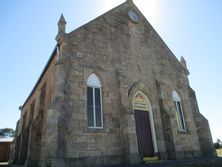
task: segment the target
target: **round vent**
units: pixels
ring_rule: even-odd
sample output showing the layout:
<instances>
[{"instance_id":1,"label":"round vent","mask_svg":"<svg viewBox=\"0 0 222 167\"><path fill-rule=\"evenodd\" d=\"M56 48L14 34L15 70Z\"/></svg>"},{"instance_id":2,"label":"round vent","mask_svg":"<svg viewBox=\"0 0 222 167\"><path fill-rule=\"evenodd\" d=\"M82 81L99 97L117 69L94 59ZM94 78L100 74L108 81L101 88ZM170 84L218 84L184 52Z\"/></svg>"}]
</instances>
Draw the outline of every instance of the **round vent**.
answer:
<instances>
[{"instance_id":1,"label":"round vent","mask_svg":"<svg viewBox=\"0 0 222 167\"><path fill-rule=\"evenodd\" d=\"M138 15L133 11L131 9L128 13L129 18L135 23L138 23L139 22L139 18Z\"/></svg>"}]
</instances>

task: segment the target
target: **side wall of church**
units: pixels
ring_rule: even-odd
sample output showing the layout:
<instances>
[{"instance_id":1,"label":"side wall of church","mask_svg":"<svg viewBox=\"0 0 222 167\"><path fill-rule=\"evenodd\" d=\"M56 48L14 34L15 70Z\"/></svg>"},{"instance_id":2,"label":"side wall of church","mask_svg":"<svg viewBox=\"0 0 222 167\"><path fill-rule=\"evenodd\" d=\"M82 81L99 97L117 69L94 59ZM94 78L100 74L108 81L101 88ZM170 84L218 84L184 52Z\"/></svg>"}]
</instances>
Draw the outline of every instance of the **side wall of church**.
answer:
<instances>
[{"instance_id":1,"label":"side wall of church","mask_svg":"<svg viewBox=\"0 0 222 167\"><path fill-rule=\"evenodd\" d=\"M19 122L17 133L16 142L17 149L15 150L14 163L21 164L30 163L27 165L36 165L41 158L42 154L42 148L44 145L44 141L47 136L45 136L46 128L45 130L46 124L46 112L48 107L51 102L51 97L53 92L54 74L54 69L56 60L56 56L54 56L43 75L42 75L36 86L22 108L21 114L21 118ZM31 162L35 164L30 164Z\"/></svg>"}]
</instances>

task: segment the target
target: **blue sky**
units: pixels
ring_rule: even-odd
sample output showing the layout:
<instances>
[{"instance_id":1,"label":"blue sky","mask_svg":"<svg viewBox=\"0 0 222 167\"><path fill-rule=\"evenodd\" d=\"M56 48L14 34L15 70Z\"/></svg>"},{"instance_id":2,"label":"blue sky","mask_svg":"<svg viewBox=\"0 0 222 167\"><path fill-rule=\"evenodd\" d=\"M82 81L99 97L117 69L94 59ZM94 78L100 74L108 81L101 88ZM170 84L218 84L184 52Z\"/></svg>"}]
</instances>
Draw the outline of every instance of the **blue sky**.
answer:
<instances>
[{"instance_id":1,"label":"blue sky","mask_svg":"<svg viewBox=\"0 0 222 167\"><path fill-rule=\"evenodd\" d=\"M57 22L62 12L67 20L67 33L109 10L119 4L126 0L46 0L16 0L0 0L0 18L1 22L0 29L0 50L1 54L0 69L0 74L1 78L0 83L0 128L8 127L15 128L16 122L19 118L20 114L18 107L23 104L37 80L56 44L55 37L57 33ZM196 92L199 105L200 111L209 121L214 141L218 138L222 139L222 112L221 114L222 94L222 45L222 1L218 0L145 0L134 0L134 2L153 26L165 42L176 56L179 59L181 55L186 59L190 74L189 78L191 86Z\"/></svg>"}]
</instances>

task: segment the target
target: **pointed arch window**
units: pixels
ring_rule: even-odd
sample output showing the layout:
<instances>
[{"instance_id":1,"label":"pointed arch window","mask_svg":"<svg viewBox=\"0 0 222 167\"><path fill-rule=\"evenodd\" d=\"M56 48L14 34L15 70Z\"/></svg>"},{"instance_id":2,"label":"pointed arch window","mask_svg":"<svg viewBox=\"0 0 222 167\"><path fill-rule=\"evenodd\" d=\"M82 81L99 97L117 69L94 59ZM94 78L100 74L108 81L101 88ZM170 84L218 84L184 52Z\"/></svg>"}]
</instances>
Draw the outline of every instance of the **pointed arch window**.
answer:
<instances>
[{"instance_id":1,"label":"pointed arch window","mask_svg":"<svg viewBox=\"0 0 222 167\"><path fill-rule=\"evenodd\" d=\"M179 131L186 131L186 125L184 117L181 103L181 99L177 92L174 90L172 94L172 96L176 110L176 117L179 129Z\"/></svg>"},{"instance_id":2,"label":"pointed arch window","mask_svg":"<svg viewBox=\"0 0 222 167\"><path fill-rule=\"evenodd\" d=\"M101 85L100 81L96 75L95 74L91 74L88 78L87 83L87 111L88 127L91 128L103 128L103 123L102 106L101 87Z\"/></svg>"}]
</instances>

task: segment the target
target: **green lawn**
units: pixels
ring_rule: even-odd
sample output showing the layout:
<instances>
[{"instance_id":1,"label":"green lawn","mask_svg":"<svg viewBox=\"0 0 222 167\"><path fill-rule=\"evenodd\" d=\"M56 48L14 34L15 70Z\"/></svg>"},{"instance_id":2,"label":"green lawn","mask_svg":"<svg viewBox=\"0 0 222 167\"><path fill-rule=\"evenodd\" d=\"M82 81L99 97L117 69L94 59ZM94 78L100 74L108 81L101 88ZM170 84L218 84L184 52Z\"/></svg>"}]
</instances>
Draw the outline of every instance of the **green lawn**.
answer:
<instances>
[{"instance_id":1,"label":"green lawn","mask_svg":"<svg viewBox=\"0 0 222 167\"><path fill-rule=\"evenodd\" d=\"M222 148L215 150L217 151L217 155L221 157L222 157Z\"/></svg>"}]
</instances>

